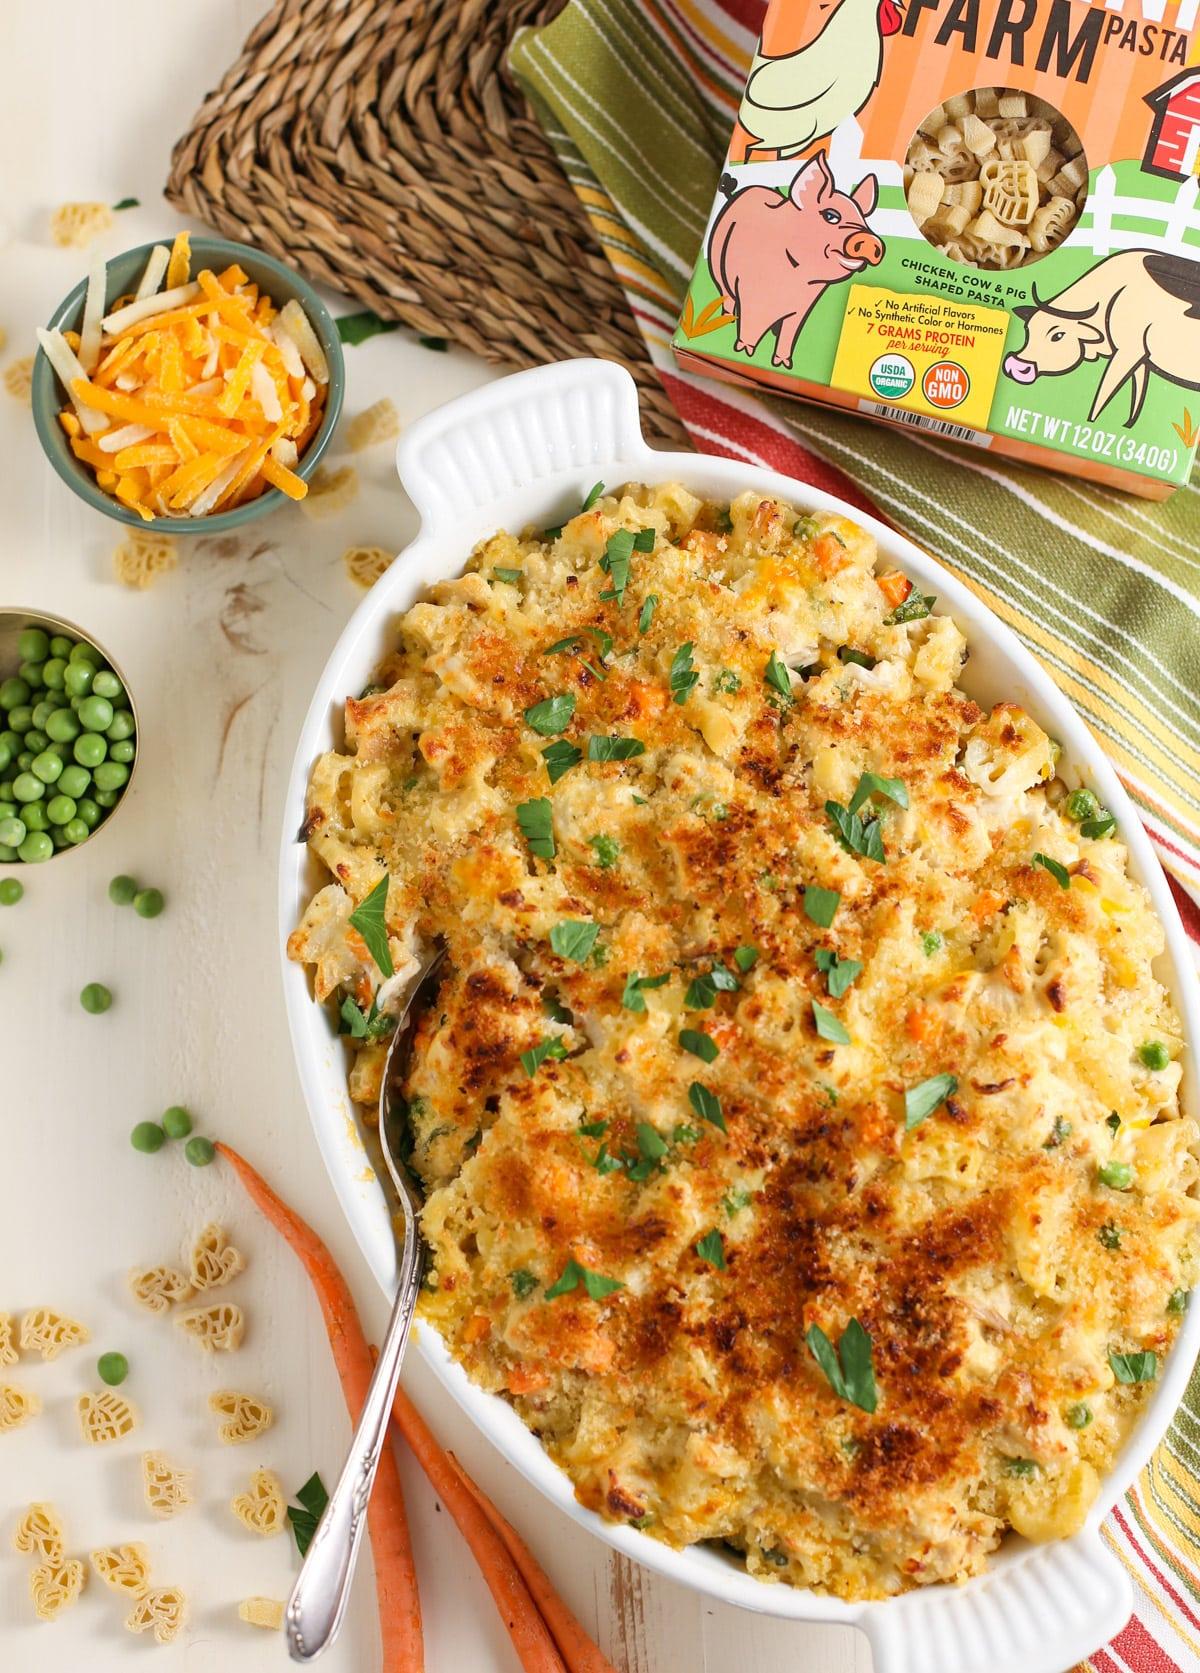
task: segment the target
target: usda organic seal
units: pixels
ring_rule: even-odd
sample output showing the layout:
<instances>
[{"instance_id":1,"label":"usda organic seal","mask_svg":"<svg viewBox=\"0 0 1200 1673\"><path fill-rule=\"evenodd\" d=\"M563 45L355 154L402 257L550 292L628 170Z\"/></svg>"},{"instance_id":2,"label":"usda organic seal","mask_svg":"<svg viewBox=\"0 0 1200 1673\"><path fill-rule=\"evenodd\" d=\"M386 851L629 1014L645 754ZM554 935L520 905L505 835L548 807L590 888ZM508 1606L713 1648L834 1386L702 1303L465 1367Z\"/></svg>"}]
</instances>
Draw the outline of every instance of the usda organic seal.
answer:
<instances>
[{"instance_id":1,"label":"usda organic seal","mask_svg":"<svg viewBox=\"0 0 1200 1673\"><path fill-rule=\"evenodd\" d=\"M878 357L870 367L869 380L874 393L884 398L897 399L909 393L915 382L915 373L912 363L903 355L891 353Z\"/></svg>"}]
</instances>

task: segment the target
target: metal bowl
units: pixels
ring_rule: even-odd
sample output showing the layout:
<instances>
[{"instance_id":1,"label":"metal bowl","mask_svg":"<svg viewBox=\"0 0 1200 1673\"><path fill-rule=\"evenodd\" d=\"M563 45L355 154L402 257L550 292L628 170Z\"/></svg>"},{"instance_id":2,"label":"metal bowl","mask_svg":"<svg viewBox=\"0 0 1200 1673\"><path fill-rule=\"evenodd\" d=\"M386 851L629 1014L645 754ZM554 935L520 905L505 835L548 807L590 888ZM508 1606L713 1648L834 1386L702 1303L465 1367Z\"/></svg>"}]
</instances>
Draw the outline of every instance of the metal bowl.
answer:
<instances>
[{"instance_id":1,"label":"metal bowl","mask_svg":"<svg viewBox=\"0 0 1200 1673\"><path fill-rule=\"evenodd\" d=\"M40 862L0 861L0 870L21 872L51 864L55 860L90 848L93 842L112 825L127 801L135 780L141 755L141 724L135 696L123 669L104 644L74 621L38 610L4 607L0 609L0 681L16 672L20 660L17 646L20 633L27 627L40 627L52 636L58 634L87 642L97 650L125 687L135 727L134 737L137 745L129 770L129 776L113 809L103 811L103 817L85 840L77 844L55 849L48 860Z\"/></svg>"}]
</instances>

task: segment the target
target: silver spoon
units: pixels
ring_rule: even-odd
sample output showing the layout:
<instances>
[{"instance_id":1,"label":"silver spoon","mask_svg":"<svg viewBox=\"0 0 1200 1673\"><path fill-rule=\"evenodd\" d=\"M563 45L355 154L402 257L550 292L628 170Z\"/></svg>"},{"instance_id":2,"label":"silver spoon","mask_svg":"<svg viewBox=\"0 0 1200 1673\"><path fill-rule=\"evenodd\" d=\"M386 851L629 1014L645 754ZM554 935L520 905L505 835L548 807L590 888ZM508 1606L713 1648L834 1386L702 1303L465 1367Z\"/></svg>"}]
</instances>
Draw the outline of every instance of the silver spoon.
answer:
<instances>
[{"instance_id":1,"label":"silver spoon","mask_svg":"<svg viewBox=\"0 0 1200 1673\"><path fill-rule=\"evenodd\" d=\"M285 1618L290 1658L302 1664L316 1659L336 1637L343 1618L366 1519L366 1511L388 1429L404 1352L425 1266L425 1246L418 1226L419 1199L405 1164L394 1154L394 1125L389 1114L389 1092L407 1073L414 1027L440 977L445 951L440 949L429 955L412 987L393 1033L382 1076L379 1109L379 1132L383 1154L403 1212L404 1232L396 1293L391 1316L347 1459L312 1539L287 1606Z\"/></svg>"}]
</instances>

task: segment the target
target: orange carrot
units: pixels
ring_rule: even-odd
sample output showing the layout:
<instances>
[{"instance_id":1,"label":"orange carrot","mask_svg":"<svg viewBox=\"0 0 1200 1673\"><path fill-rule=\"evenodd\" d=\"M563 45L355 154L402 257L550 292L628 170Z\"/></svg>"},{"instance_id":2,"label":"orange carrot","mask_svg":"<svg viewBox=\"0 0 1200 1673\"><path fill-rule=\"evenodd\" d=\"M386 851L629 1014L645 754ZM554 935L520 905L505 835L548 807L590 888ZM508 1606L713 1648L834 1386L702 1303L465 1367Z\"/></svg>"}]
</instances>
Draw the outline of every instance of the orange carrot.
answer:
<instances>
[{"instance_id":1,"label":"orange carrot","mask_svg":"<svg viewBox=\"0 0 1200 1673\"><path fill-rule=\"evenodd\" d=\"M436 1439L402 1389L397 1391L392 1416L434 1489L458 1525L472 1551L496 1603L525 1673L568 1673L570 1665L564 1660L513 1556L463 1480L460 1471Z\"/></svg>"},{"instance_id":2,"label":"orange carrot","mask_svg":"<svg viewBox=\"0 0 1200 1673\"><path fill-rule=\"evenodd\" d=\"M358 1421L373 1370L373 1358L348 1287L329 1251L310 1226L282 1201L242 1156L220 1141L215 1148L234 1169L251 1200L288 1243L307 1272L322 1311L335 1364L351 1420ZM392 1449L384 1447L368 1512L368 1523L373 1555L383 1651L383 1673L421 1673L424 1663L420 1602L414 1561L398 1467Z\"/></svg>"},{"instance_id":3,"label":"orange carrot","mask_svg":"<svg viewBox=\"0 0 1200 1673\"><path fill-rule=\"evenodd\" d=\"M918 1043L925 1043L932 1037L936 1027L936 1017L929 1007L917 1004L908 1011L905 1020L905 1029L909 1038Z\"/></svg>"},{"instance_id":4,"label":"orange carrot","mask_svg":"<svg viewBox=\"0 0 1200 1673\"><path fill-rule=\"evenodd\" d=\"M907 577L898 571L892 571L876 577L876 582L887 603L895 608L905 601L912 590L912 584Z\"/></svg>"},{"instance_id":5,"label":"orange carrot","mask_svg":"<svg viewBox=\"0 0 1200 1673\"><path fill-rule=\"evenodd\" d=\"M557 1644L569 1673L615 1673L613 1666L593 1642L556 1592L551 1581L519 1534L462 1468L454 1454L448 1453L449 1462L505 1545L521 1573Z\"/></svg>"}]
</instances>

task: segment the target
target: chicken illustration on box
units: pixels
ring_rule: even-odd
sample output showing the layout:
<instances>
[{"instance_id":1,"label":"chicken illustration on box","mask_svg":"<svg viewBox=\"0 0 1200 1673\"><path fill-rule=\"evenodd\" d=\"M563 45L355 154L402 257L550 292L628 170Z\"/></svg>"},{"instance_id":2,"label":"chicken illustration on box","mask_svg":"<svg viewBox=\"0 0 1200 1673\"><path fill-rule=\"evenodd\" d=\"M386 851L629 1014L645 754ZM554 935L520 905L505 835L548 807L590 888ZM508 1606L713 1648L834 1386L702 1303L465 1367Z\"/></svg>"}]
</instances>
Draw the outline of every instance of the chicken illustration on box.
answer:
<instances>
[{"instance_id":1,"label":"chicken illustration on box","mask_svg":"<svg viewBox=\"0 0 1200 1673\"><path fill-rule=\"evenodd\" d=\"M721 190L729 199L713 223L707 250L709 264L725 311L736 318L736 350L751 357L771 330L777 334L772 364L790 369L799 332L825 289L881 262L885 246L865 222L877 202L877 180L870 174L849 193L839 191L824 151L819 151L797 171L786 196L771 186L751 185L737 191L733 175L722 176Z\"/></svg>"}]
</instances>

